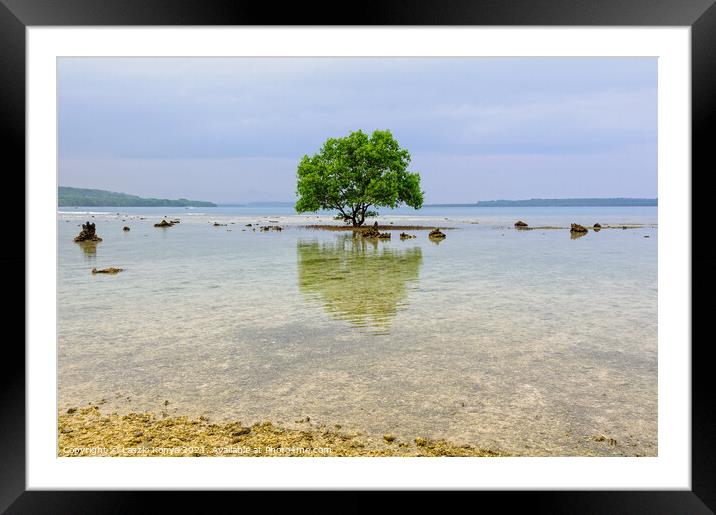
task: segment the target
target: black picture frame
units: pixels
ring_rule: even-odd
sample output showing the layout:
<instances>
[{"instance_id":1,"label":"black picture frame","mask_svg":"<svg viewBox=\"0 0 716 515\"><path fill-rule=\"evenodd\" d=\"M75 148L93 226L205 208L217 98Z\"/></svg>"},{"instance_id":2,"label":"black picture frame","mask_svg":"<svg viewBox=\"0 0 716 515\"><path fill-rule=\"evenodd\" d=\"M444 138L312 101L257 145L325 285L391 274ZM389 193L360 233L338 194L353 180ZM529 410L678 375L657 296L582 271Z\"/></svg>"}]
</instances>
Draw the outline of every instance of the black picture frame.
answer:
<instances>
[{"instance_id":1,"label":"black picture frame","mask_svg":"<svg viewBox=\"0 0 716 515\"><path fill-rule=\"evenodd\" d=\"M706 180L716 171L716 161L709 136L716 116L716 7L713 0L469 0L410 2L391 0L361 3L360 8L342 15L334 2L288 3L279 7L271 4L223 0L184 1L176 0L0 0L0 125L6 174L2 177L17 202L24 202L25 182L20 170L25 168L25 28L30 26L195 25L434 25L639 26L691 26L692 61L692 221L708 219L709 200L704 197L709 190ZM716 509L716 458L714 446L716 422L708 354L711 339L692 337L692 342L669 342L675 345L692 345L692 491L480 492L481 502L498 502L503 510L528 502L530 512L569 513L713 513ZM19 337L5 340L3 370L0 376L0 510L9 513L136 513L150 508L149 497L160 496L167 509L172 503L187 509L199 507L206 512L206 495L191 496L186 492L113 492L25 491L25 353ZM19 228L12 226L12 252L4 251L1 257L3 270L32 272L26 268L24 244L19 244ZM699 243L692 229L692 278L694 264L711 265L716 262L713 251L694 252ZM24 314L25 304L17 301L4 308L4 319L18 325ZM692 298L692 321L706 320L709 303L698 303ZM692 295L709 292L712 279L706 275L692 286ZM25 299L25 282L16 272L17 290ZM258 493L241 492L243 503ZM361 508L361 499L347 505ZM331 503L329 497L323 497L322 503ZM25 205L14 210L23 214ZM693 188L697 176L699 188ZM20 331L24 342L24 324Z\"/></svg>"}]
</instances>

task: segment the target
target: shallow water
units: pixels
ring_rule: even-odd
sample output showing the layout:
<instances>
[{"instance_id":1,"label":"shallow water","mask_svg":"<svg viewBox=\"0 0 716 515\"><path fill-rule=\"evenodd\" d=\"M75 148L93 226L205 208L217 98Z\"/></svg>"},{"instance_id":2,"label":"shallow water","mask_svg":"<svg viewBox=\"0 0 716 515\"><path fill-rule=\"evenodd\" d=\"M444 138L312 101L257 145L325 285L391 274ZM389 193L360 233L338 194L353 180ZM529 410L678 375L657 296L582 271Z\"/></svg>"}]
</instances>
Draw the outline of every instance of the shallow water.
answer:
<instances>
[{"instance_id":1,"label":"shallow water","mask_svg":"<svg viewBox=\"0 0 716 515\"><path fill-rule=\"evenodd\" d=\"M657 455L657 207L591 208L451 208L391 211L380 223L422 223L451 229L439 245L428 240L427 231L407 231L418 238L400 241L396 230L389 241L369 242L348 233L306 229L303 224L331 222L329 215L297 216L282 208L61 208L59 213L58 322L59 400L60 408L100 402L109 411L147 410L172 415L205 415L215 420L234 418L246 423L266 419L289 425L309 415L313 424L337 425L378 435L443 438L523 455ZM567 229L519 231L511 227L518 218L535 225L649 224L646 228L601 230L573 240ZM72 242L84 220L94 221L103 242L87 246ZM165 230L152 227L164 215L181 218L181 223ZM262 232L244 224L267 224L275 219L285 230ZM117 276L91 275L91 268L124 267ZM617 446L593 439L600 435L616 439Z\"/></svg>"}]
</instances>

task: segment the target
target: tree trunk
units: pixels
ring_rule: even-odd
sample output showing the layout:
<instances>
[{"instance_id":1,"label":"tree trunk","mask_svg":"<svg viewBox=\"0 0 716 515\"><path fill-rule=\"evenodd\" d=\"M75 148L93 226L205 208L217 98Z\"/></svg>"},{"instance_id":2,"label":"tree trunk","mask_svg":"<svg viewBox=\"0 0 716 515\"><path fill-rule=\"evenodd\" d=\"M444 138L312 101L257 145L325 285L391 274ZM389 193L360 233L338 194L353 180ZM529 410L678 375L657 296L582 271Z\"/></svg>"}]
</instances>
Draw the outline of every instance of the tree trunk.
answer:
<instances>
[{"instance_id":1,"label":"tree trunk","mask_svg":"<svg viewBox=\"0 0 716 515\"><path fill-rule=\"evenodd\" d=\"M365 221L366 215L367 210L369 206L367 205L359 205L357 207L352 208L351 217L352 223L354 227L359 227L363 225Z\"/></svg>"}]
</instances>

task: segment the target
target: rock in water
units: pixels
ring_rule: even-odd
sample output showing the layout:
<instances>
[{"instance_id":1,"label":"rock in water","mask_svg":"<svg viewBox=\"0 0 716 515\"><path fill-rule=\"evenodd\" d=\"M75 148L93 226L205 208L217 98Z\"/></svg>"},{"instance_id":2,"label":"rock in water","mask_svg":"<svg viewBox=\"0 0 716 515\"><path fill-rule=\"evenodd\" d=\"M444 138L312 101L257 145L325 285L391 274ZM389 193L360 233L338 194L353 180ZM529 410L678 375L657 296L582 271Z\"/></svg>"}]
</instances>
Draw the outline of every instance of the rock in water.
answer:
<instances>
[{"instance_id":1,"label":"rock in water","mask_svg":"<svg viewBox=\"0 0 716 515\"><path fill-rule=\"evenodd\" d=\"M159 228L171 227L174 225L173 222L169 222L166 220L162 220L160 223L154 224L154 227L161 227Z\"/></svg>"},{"instance_id":2,"label":"rock in water","mask_svg":"<svg viewBox=\"0 0 716 515\"><path fill-rule=\"evenodd\" d=\"M400 234L400 238L401 240L408 239L416 238L416 236L415 235L411 235L404 232L401 232Z\"/></svg>"},{"instance_id":3,"label":"rock in water","mask_svg":"<svg viewBox=\"0 0 716 515\"><path fill-rule=\"evenodd\" d=\"M430 239L441 240L447 237L446 236L443 232L441 232L439 228L436 228L429 233L429 237Z\"/></svg>"},{"instance_id":4,"label":"rock in water","mask_svg":"<svg viewBox=\"0 0 716 515\"><path fill-rule=\"evenodd\" d=\"M369 227L367 230L363 230L361 234L364 238L381 238L382 236L378 228L378 223L374 222L373 226ZM388 238L390 237L388 234Z\"/></svg>"},{"instance_id":5,"label":"rock in water","mask_svg":"<svg viewBox=\"0 0 716 515\"><path fill-rule=\"evenodd\" d=\"M517 228L524 228L528 227L528 224L523 221L519 220L513 225Z\"/></svg>"},{"instance_id":6,"label":"rock in water","mask_svg":"<svg viewBox=\"0 0 716 515\"><path fill-rule=\"evenodd\" d=\"M572 223L571 225L570 232L573 233L587 233L588 229L578 224Z\"/></svg>"},{"instance_id":7,"label":"rock in water","mask_svg":"<svg viewBox=\"0 0 716 515\"><path fill-rule=\"evenodd\" d=\"M123 229L123 231L128 232L126 231L130 231L130 228L128 226L124 226Z\"/></svg>"},{"instance_id":8,"label":"rock in water","mask_svg":"<svg viewBox=\"0 0 716 515\"><path fill-rule=\"evenodd\" d=\"M101 269L93 268L91 273L94 275L95 274L116 274L124 270L120 268L110 267L109 268Z\"/></svg>"},{"instance_id":9,"label":"rock in water","mask_svg":"<svg viewBox=\"0 0 716 515\"><path fill-rule=\"evenodd\" d=\"M600 229L602 228L600 227L602 227L600 223L595 223L593 227L595 230Z\"/></svg>"},{"instance_id":10,"label":"rock in water","mask_svg":"<svg viewBox=\"0 0 716 515\"><path fill-rule=\"evenodd\" d=\"M74 238L74 242L86 242L84 241L97 242L102 241L102 239L96 235L96 231L95 224L88 221L87 220L87 224L82 224L82 229L79 235Z\"/></svg>"}]
</instances>

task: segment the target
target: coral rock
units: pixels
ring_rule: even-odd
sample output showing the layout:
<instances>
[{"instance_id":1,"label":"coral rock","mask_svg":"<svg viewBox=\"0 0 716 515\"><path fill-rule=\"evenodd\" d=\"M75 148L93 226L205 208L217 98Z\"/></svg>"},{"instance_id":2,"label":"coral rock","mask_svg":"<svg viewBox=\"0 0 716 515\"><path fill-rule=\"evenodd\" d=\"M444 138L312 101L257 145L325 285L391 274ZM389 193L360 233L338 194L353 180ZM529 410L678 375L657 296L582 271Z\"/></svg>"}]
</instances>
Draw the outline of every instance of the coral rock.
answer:
<instances>
[{"instance_id":1,"label":"coral rock","mask_svg":"<svg viewBox=\"0 0 716 515\"><path fill-rule=\"evenodd\" d=\"M446 235L442 232L441 232L439 228L436 228L429 233L429 238L432 239L442 239L446 238Z\"/></svg>"},{"instance_id":2,"label":"coral rock","mask_svg":"<svg viewBox=\"0 0 716 515\"><path fill-rule=\"evenodd\" d=\"M110 268L101 269L93 268L91 272L93 275L96 274L116 274L124 270L122 268L108 267Z\"/></svg>"},{"instance_id":3,"label":"coral rock","mask_svg":"<svg viewBox=\"0 0 716 515\"><path fill-rule=\"evenodd\" d=\"M103 239L96 235L96 231L95 224L88 221L86 224L82 224L82 229L78 236L77 235L74 239L75 242L87 242L85 241L98 242Z\"/></svg>"}]
</instances>

